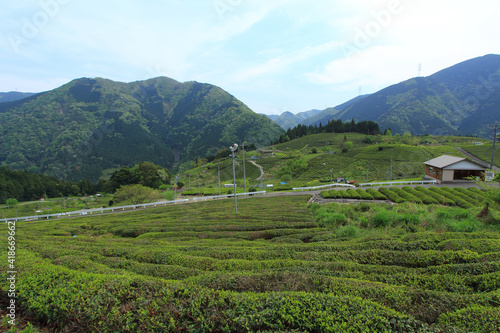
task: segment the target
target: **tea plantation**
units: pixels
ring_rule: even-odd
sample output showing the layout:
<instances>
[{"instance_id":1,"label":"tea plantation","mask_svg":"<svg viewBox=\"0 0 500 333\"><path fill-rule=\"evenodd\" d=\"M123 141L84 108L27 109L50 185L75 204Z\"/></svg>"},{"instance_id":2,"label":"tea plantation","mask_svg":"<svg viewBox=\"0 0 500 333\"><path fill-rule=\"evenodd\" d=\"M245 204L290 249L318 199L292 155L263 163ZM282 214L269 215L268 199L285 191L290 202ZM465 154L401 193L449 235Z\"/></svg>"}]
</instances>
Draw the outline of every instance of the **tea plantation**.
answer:
<instances>
[{"instance_id":1,"label":"tea plantation","mask_svg":"<svg viewBox=\"0 0 500 333\"><path fill-rule=\"evenodd\" d=\"M446 206L429 201L427 205L411 202L435 197L431 189L422 194L404 189L397 196L411 198L399 204L362 203L358 204L308 204L309 196L258 197L239 200L238 215L234 214L233 200L224 200L164 207L133 212L48 221L19 222L16 226L16 297L19 314L49 331L62 332L410 332L496 332L500 330L500 241L498 208L493 200L488 211L482 210L489 197L470 199L467 207ZM3 250L0 256L2 280L7 281L7 254ZM8 304L7 287L3 282L1 295L2 309ZM6 249L7 229L2 229L2 248Z\"/></svg>"}]
</instances>

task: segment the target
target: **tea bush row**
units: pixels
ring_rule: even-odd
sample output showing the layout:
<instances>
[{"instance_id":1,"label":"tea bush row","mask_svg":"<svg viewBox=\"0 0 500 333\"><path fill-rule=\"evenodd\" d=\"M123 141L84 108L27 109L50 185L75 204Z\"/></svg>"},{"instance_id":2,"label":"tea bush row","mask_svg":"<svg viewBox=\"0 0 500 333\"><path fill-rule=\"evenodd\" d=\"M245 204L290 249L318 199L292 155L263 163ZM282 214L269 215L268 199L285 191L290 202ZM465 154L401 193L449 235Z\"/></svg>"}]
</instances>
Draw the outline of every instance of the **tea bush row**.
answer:
<instances>
[{"instance_id":1,"label":"tea bush row","mask_svg":"<svg viewBox=\"0 0 500 333\"><path fill-rule=\"evenodd\" d=\"M213 290L195 286L186 287L178 283L172 283L127 276L111 277L104 275L78 272L50 264L25 252L20 269L23 273L17 282L19 303L28 308L34 318L52 323L62 328L77 325L81 330L105 332L177 332L181 331L222 332L275 330L289 330L358 332L367 330L413 332L426 325L387 307L359 297L349 297L326 293L284 292L242 293L220 290ZM2 292L6 292L4 285Z\"/></svg>"}]
</instances>

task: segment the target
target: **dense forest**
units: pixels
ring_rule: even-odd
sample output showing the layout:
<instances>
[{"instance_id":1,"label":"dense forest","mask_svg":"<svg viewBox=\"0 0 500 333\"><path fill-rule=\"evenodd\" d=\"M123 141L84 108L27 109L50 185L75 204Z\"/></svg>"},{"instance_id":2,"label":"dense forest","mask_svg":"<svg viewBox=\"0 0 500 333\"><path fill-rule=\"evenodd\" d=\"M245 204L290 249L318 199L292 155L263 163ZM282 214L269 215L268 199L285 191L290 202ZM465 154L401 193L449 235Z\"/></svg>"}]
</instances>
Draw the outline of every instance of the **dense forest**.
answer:
<instances>
[{"instance_id":1,"label":"dense forest","mask_svg":"<svg viewBox=\"0 0 500 333\"><path fill-rule=\"evenodd\" d=\"M51 197L76 196L86 194L95 194L98 190L98 185L85 180L78 182L72 182L60 180L54 177L31 173L27 171L23 171L11 170L5 167L0 167L0 204L4 204L9 198L13 198L19 201L24 201L37 200L41 198Z\"/></svg>"},{"instance_id":2,"label":"dense forest","mask_svg":"<svg viewBox=\"0 0 500 333\"><path fill-rule=\"evenodd\" d=\"M367 121L355 122L353 118L350 122L343 122L339 119L332 119L325 125L319 124L319 126L315 125L298 125L292 129L288 129L286 133L281 135L279 139L270 144L277 144L282 143L302 137L307 135L323 133L344 133L355 132L370 135L375 135L380 134L380 130L378 124L372 121Z\"/></svg>"},{"instance_id":3,"label":"dense forest","mask_svg":"<svg viewBox=\"0 0 500 333\"><path fill-rule=\"evenodd\" d=\"M21 201L39 200L41 198L49 198L70 196L91 195L99 192L114 193L119 187L124 185L139 184L153 188L158 188L162 185L166 184L170 184L170 172L166 169L149 162L142 162L131 168L125 166L113 173L109 180L101 180L97 183L93 183L88 180L84 180L77 182L73 182L61 180L54 177L22 171L12 170L5 167L0 167L0 204L5 204L7 200L11 198Z\"/></svg>"}]
</instances>

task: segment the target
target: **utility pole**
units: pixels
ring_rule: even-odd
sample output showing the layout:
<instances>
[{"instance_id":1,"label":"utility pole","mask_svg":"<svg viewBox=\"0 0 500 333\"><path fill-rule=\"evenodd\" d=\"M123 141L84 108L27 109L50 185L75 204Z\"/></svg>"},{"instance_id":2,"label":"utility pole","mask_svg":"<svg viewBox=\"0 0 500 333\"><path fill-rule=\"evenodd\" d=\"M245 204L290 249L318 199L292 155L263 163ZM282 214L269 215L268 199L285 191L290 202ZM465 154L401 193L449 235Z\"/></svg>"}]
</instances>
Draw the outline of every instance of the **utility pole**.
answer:
<instances>
[{"instance_id":1,"label":"utility pole","mask_svg":"<svg viewBox=\"0 0 500 333\"><path fill-rule=\"evenodd\" d=\"M263 190L263 185L264 173L265 175L264 171L264 167L262 167L262 174L260 178L260 186L262 192Z\"/></svg>"},{"instance_id":2,"label":"utility pole","mask_svg":"<svg viewBox=\"0 0 500 333\"><path fill-rule=\"evenodd\" d=\"M369 161L367 164L367 169L366 182L368 183L369 168Z\"/></svg>"},{"instance_id":3,"label":"utility pole","mask_svg":"<svg viewBox=\"0 0 500 333\"><path fill-rule=\"evenodd\" d=\"M242 145L243 151L243 169L244 185L244 193L246 193L247 192L246 187L246 178L245 161L245 144L243 141Z\"/></svg>"},{"instance_id":4,"label":"utility pole","mask_svg":"<svg viewBox=\"0 0 500 333\"><path fill-rule=\"evenodd\" d=\"M235 156L234 152L237 150L238 146L235 142L230 148L230 149L232 153L232 158L233 176L234 193L235 205L235 212L237 215L237 199L235 173Z\"/></svg>"},{"instance_id":5,"label":"utility pole","mask_svg":"<svg viewBox=\"0 0 500 333\"><path fill-rule=\"evenodd\" d=\"M333 169L330 170L331 174L331 184L333 184Z\"/></svg>"},{"instance_id":6,"label":"utility pole","mask_svg":"<svg viewBox=\"0 0 500 333\"><path fill-rule=\"evenodd\" d=\"M200 183L200 175L198 172L198 184L199 194L201 194Z\"/></svg>"},{"instance_id":7,"label":"utility pole","mask_svg":"<svg viewBox=\"0 0 500 333\"><path fill-rule=\"evenodd\" d=\"M221 190L220 175L220 163L217 164L218 168L218 182L219 196L221 196Z\"/></svg>"},{"instance_id":8,"label":"utility pole","mask_svg":"<svg viewBox=\"0 0 500 333\"><path fill-rule=\"evenodd\" d=\"M390 180L392 183L393 167L393 148L391 151L391 160L390 175Z\"/></svg>"},{"instance_id":9,"label":"utility pole","mask_svg":"<svg viewBox=\"0 0 500 333\"><path fill-rule=\"evenodd\" d=\"M493 170L494 160L495 149L495 145L497 137L497 129L499 124L498 123L494 123L496 124L492 125L494 129L493 143L492 150L491 161L490 165L490 169Z\"/></svg>"},{"instance_id":10,"label":"utility pole","mask_svg":"<svg viewBox=\"0 0 500 333\"><path fill-rule=\"evenodd\" d=\"M177 194L177 180L178 176L177 174L175 180L174 195L174 201L176 200Z\"/></svg>"}]
</instances>

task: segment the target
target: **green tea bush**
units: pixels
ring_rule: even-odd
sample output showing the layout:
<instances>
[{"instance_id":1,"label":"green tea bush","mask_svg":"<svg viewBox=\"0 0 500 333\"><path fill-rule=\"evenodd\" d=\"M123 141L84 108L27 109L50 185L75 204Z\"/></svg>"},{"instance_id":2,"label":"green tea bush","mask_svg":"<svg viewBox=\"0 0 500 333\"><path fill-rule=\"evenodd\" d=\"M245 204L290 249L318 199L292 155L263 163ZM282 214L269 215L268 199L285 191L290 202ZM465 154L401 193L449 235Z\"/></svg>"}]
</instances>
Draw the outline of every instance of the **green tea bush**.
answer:
<instances>
[{"instance_id":1,"label":"green tea bush","mask_svg":"<svg viewBox=\"0 0 500 333\"><path fill-rule=\"evenodd\" d=\"M458 206L464 208L470 208L474 206L468 202L464 200L460 197L456 195L451 191L444 190L446 189L444 188L432 187L428 190L432 191L452 200Z\"/></svg>"},{"instance_id":2,"label":"green tea bush","mask_svg":"<svg viewBox=\"0 0 500 333\"><path fill-rule=\"evenodd\" d=\"M386 196L380 192L371 188L367 188L369 189L366 189L366 192L374 197L374 199L379 200L387 200L387 196Z\"/></svg>"},{"instance_id":3,"label":"green tea bush","mask_svg":"<svg viewBox=\"0 0 500 333\"><path fill-rule=\"evenodd\" d=\"M412 195L419 198L424 204L439 204L439 202L433 198L424 193L420 191L415 190L415 189L408 186L404 186L406 187L403 187L403 190Z\"/></svg>"},{"instance_id":4,"label":"green tea bush","mask_svg":"<svg viewBox=\"0 0 500 333\"><path fill-rule=\"evenodd\" d=\"M463 329L469 332L482 332L486 333L493 332L500 332L500 308L496 307L472 306L467 308L458 310L454 312L444 313L439 318L439 323Z\"/></svg>"},{"instance_id":5,"label":"green tea bush","mask_svg":"<svg viewBox=\"0 0 500 333\"><path fill-rule=\"evenodd\" d=\"M396 203L402 203L406 201L406 200L402 198L395 192L390 189L382 187L380 188L379 189L379 193L380 192L384 195L390 200Z\"/></svg>"},{"instance_id":6,"label":"green tea bush","mask_svg":"<svg viewBox=\"0 0 500 333\"><path fill-rule=\"evenodd\" d=\"M372 200L374 199L373 195L369 194L369 193L362 189L356 189L356 191L361 197L361 199L366 200Z\"/></svg>"},{"instance_id":7,"label":"green tea bush","mask_svg":"<svg viewBox=\"0 0 500 333\"><path fill-rule=\"evenodd\" d=\"M467 189L459 187L453 189L457 192L463 193L462 194L465 196L473 200L473 202L478 203L484 202L486 200L484 196L475 192L470 190L470 188L468 189Z\"/></svg>"},{"instance_id":8,"label":"green tea bush","mask_svg":"<svg viewBox=\"0 0 500 333\"><path fill-rule=\"evenodd\" d=\"M349 189L345 192L349 193L350 197L353 199L358 199L358 200L362 199L361 195L355 190L353 189Z\"/></svg>"},{"instance_id":9,"label":"green tea bush","mask_svg":"<svg viewBox=\"0 0 500 333\"><path fill-rule=\"evenodd\" d=\"M421 204L424 202L419 198L402 189L394 187L390 189L401 197L407 202L412 202L416 203Z\"/></svg>"},{"instance_id":10,"label":"green tea bush","mask_svg":"<svg viewBox=\"0 0 500 333\"><path fill-rule=\"evenodd\" d=\"M335 233L337 238L354 238L358 235L359 231L359 229L352 225L348 225L350 226L345 226L338 229L337 230Z\"/></svg>"},{"instance_id":11,"label":"green tea bush","mask_svg":"<svg viewBox=\"0 0 500 333\"><path fill-rule=\"evenodd\" d=\"M434 191L432 191L428 189L421 186L417 186L416 188L415 186L415 190L419 191L431 197L441 204L441 205L456 206L456 203L452 200Z\"/></svg>"},{"instance_id":12,"label":"green tea bush","mask_svg":"<svg viewBox=\"0 0 500 333\"><path fill-rule=\"evenodd\" d=\"M381 210L371 217L371 223L376 227L385 227L390 225L392 221L392 214L390 211L386 210Z\"/></svg>"}]
</instances>

